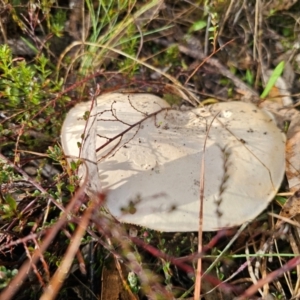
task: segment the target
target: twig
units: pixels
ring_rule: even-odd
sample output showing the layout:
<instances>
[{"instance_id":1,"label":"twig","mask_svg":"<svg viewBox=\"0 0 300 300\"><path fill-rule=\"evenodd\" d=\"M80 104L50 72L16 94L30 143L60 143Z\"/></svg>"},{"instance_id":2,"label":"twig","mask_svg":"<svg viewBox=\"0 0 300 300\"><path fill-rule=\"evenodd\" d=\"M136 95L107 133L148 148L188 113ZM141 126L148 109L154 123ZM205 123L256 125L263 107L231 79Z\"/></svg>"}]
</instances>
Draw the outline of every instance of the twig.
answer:
<instances>
[{"instance_id":1,"label":"twig","mask_svg":"<svg viewBox=\"0 0 300 300\"><path fill-rule=\"evenodd\" d=\"M121 137L133 128L137 126L139 126L146 120L154 116L155 116L161 112L173 109L169 107L165 107L167 108L162 108L159 110L150 114L149 114L145 117L137 122L133 124L128 128L123 131L115 136L109 139L109 141L105 143L96 149L96 153L97 152L104 148L113 141Z\"/></svg>"},{"instance_id":2,"label":"twig","mask_svg":"<svg viewBox=\"0 0 300 300\"><path fill-rule=\"evenodd\" d=\"M233 39L227 42L217 49L207 57L204 59L203 60L194 70L188 77L184 84L185 86L189 81L200 68L203 65L213 56L222 49L233 41Z\"/></svg>"},{"instance_id":3,"label":"twig","mask_svg":"<svg viewBox=\"0 0 300 300\"><path fill-rule=\"evenodd\" d=\"M204 192L205 184L204 186L205 178L205 159L206 145L208 137L212 124L219 114L218 112L213 118L208 127L205 138L203 148L203 152L201 164L200 185L200 198L199 221L198 242L198 254L201 254L203 249L202 245L203 241L203 210L204 196ZM195 300L199 300L200 299L201 287L201 283L202 261L202 257L200 256L197 261L197 267L195 284L194 297Z\"/></svg>"}]
</instances>

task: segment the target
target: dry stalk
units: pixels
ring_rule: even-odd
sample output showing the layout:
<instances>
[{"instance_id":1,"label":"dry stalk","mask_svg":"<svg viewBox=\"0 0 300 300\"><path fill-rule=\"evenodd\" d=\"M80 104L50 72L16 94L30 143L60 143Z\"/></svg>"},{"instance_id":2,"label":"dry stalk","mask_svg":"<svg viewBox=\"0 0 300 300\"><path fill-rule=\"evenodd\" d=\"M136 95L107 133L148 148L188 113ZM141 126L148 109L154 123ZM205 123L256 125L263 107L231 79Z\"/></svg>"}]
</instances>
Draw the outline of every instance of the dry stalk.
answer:
<instances>
[{"instance_id":1,"label":"dry stalk","mask_svg":"<svg viewBox=\"0 0 300 300\"><path fill-rule=\"evenodd\" d=\"M221 46L213 52L208 56L201 61L201 62L188 77L184 84L185 85L187 85L191 78L197 73L201 66L202 66L212 58L212 57L226 46L234 41L233 39L227 42L223 45Z\"/></svg>"},{"instance_id":2,"label":"dry stalk","mask_svg":"<svg viewBox=\"0 0 300 300\"><path fill-rule=\"evenodd\" d=\"M45 273L46 281L48 282L50 279L50 273L49 268L46 261L45 260L43 255L41 252L40 256L40 260L43 266ZM35 247L36 249L40 249L40 247L38 241L35 239L33 239L34 243L35 243Z\"/></svg>"},{"instance_id":3,"label":"dry stalk","mask_svg":"<svg viewBox=\"0 0 300 300\"><path fill-rule=\"evenodd\" d=\"M34 264L32 264L33 271L37 278L39 282L42 287L45 287L45 284L43 279L39 271L38 270L37 266ZM24 248L28 259L31 260L32 258L30 254L30 252L25 242L24 245L23 243L24 247Z\"/></svg>"},{"instance_id":4,"label":"dry stalk","mask_svg":"<svg viewBox=\"0 0 300 300\"><path fill-rule=\"evenodd\" d=\"M80 250L79 248L76 254L76 257L78 261L78 266L82 274L86 275L87 273L86 265L84 259L83 255ZM68 230L64 229L63 231L66 236L69 240L72 240L72 236ZM81 220L81 218L79 221L79 225ZM50 279L49 277L49 279L48 282Z\"/></svg>"},{"instance_id":5,"label":"dry stalk","mask_svg":"<svg viewBox=\"0 0 300 300\"><path fill-rule=\"evenodd\" d=\"M254 273L252 263L253 260L250 260L249 254L249 250L248 243L246 243L245 253L246 255L246 260L248 268L248 271L253 284L256 284L257 282L257 277ZM260 289L258 290L261 295L263 295L262 291Z\"/></svg>"},{"instance_id":6,"label":"dry stalk","mask_svg":"<svg viewBox=\"0 0 300 300\"><path fill-rule=\"evenodd\" d=\"M200 197L199 202L200 200L199 220L198 241L198 255L201 255L203 251L203 246L202 248L203 240L203 211L204 195L204 191L205 185L204 187L205 173L205 158L206 144L208 137L209 132L214 121L217 117L219 114L218 112L213 118L211 122L208 127L203 147L203 152L201 164L200 179ZM195 300L199 300L200 299L201 289L202 267L202 260L201 256L200 256L197 261L196 279L195 282L194 298Z\"/></svg>"}]
</instances>

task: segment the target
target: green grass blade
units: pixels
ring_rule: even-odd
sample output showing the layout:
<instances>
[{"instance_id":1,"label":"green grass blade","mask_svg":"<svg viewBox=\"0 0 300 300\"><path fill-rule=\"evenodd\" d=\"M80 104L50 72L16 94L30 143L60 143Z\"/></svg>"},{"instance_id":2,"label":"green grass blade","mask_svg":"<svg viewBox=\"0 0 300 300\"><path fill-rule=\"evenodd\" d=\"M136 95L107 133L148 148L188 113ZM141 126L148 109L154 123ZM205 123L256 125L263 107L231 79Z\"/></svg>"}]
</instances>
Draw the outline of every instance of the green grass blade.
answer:
<instances>
[{"instance_id":1,"label":"green grass blade","mask_svg":"<svg viewBox=\"0 0 300 300\"><path fill-rule=\"evenodd\" d=\"M277 80L281 75L284 69L285 63L284 61L281 61L276 67L268 81L264 90L260 97L261 98L263 99L267 97L272 88L275 84Z\"/></svg>"}]
</instances>

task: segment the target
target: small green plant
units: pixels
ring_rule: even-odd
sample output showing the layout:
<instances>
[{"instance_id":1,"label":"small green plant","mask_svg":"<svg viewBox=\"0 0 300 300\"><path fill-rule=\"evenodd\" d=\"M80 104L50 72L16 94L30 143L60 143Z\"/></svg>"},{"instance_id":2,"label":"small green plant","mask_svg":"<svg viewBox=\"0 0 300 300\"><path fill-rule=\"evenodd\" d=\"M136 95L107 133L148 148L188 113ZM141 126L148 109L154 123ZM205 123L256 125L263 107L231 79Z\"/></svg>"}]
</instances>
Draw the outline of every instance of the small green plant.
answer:
<instances>
[{"instance_id":1,"label":"small green plant","mask_svg":"<svg viewBox=\"0 0 300 300\"><path fill-rule=\"evenodd\" d=\"M281 75L284 69L285 64L283 60L282 62L279 63L274 70L267 83L266 82L266 86L260 97L263 99L267 97L271 90L274 86L277 80Z\"/></svg>"},{"instance_id":2,"label":"small green plant","mask_svg":"<svg viewBox=\"0 0 300 300\"><path fill-rule=\"evenodd\" d=\"M62 90L63 80L55 80L53 77L53 70L49 59L43 54L36 57L33 64L27 62L23 59L13 57L11 49L5 44L0 46L0 109L4 114L6 118L0 125L3 137L8 138L1 144L15 148L10 141L13 139L24 145L30 145L31 150L49 144L51 139L52 134L59 136L60 126L61 122L58 122L57 114L60 113L62 121L62 114L65 103L70 100L66 95L57 96L57 93ZM38 139L34 138L32 129L36 132L41 132ZM57 110L58 106L62 109Z\"/></svg>"},{"instance_id":3,"label":"small green plant","mask_svg":"<svg viewBox=\"0 0 300 300\"><path fill-rule=\"evenodd\" d=\"M2 289L6 287L9 283L12 278L18 273L18 270L16 269L11 269L13 270L8 269L4 266L0 266L0 289Z\"/></svg>"},{"instance_id":4,"label":"small green plant","mask_svg":"<svg viewBox=\"0 0 300 300\"><path fill-rule=\"evenodd\" d=\"M61 90L62 86L62 82L54 82L49 78L53 71L49 66L49 60L42 54L37 57L34 65L30 65L24 60L15 60L12 56L11 49L6 45L0 45L0 58L1 62L0 67L1 74L0 79L0 86L1 98L8 99L4 102L0 102L0 109L5 109L6 107L28 109L36 108L48 99L51 94ZM30 114L23 114L24 117L30 117Z\"/></svg>"},{"instance_id":5,"label":"small green plant","mask_svg":"<svg viewBox=\"0 0 300 300\"><path fill-rule=\"evenodd\" d=\"M128 277L127 277L129 285L133 293L137 294L140 289L139 282L138 283L138 278L134 272L131 271L128 273Z\"/></svg>"},{"instance_id":6,"label":"small green plant","mask_svg":"<svg viewBox=\"0 0 300 300\"><path fill-rule=\"evenodd\" d=\"M5 200L1 202L4 202L0 204L0 215L2 220L9 219L10 219L14 216L17 216L17 203L13 196L9 194L8 194L2 199Z\"/></svg>"},{"instance_id":7,"label":"small green plant","mask_svg":"<svg viewBox=\"0 0 300 300\"><path fill-rule=\"evenodd\" d=\"M27 65L24 60L18 61L14 61L12 57L11 49L6 45L2 45L0 48L0 59L2 63L0 65L1 77L0 84L1 90L1 94L2 98L5 98L9 101L4 104L14 108L20 107L22 103L29 106L32 105L38 105L41 101L42 97L40 85L36 76L35 78L36 73L33 67ZM0 108L4 110L4 105L0 104Z\"/></svg>"}]
</instances>

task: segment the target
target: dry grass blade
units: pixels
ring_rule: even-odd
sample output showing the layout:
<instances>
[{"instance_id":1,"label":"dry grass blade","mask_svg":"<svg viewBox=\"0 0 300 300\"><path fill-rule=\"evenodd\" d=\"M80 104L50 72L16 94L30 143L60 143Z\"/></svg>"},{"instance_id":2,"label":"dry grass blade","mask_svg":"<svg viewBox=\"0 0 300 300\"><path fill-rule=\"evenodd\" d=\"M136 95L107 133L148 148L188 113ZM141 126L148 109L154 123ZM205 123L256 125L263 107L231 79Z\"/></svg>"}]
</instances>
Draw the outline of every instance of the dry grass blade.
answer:
<instances>
[{"instance_id":1,"label":"dry grass blade","mask_svg":"<svg viewBox=\"0 0 300 300\"><path fill-rule=\"evenodd\" d=\"M187 95L190 97L185 99L190 102L193 106L197 106L199 102L199 100L186 88L175 78L172 76L149 64L142 60L132 56L122 51L115 48L95 43L93 43L85 42L84 45L89 46L97 47L101 49L102 48L109 50L132 60L132 61L144 66L157 73L169 80L178 88L184 91L186 95ZM77 46L79 46L83 44L82 42L75 42L65 49L64 53L61 54L60 58L60 62L61 62L66 54L73 48ZM59 65L58 63L58 67L59 69Z\"/></svg>"}]
</instances>

